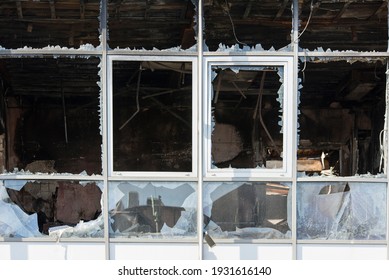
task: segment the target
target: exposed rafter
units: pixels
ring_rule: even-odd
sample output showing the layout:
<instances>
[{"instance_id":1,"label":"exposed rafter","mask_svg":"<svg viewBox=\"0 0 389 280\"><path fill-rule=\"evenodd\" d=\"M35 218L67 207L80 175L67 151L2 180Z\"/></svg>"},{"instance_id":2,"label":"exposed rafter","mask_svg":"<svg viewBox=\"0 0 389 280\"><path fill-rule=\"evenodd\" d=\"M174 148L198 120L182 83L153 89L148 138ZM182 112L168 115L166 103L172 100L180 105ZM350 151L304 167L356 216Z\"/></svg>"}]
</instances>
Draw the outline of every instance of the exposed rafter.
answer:
<instances>
[{"instance_id":1,"label":"exposed rafter","mask_svg":"<svg viewBox=\"0 0 389 280\"><path fill-rule=\"evenodd\" d=\"M242 18L247 18L249 15L251 11L252 5L252 4L254 1L255 0L250 0L247 5L243 16Z\"/></svg>"},{"instance_id":2,"label":"exposed rafter","mask_svg":"<svg viewBox=\"0 0 389 280\"><path fill-rule=\"evenodd\" d=\"M372 16L370 16L368 20L369 20L376 16L380 13L385 9L387 5L387 1L383 1L380 7L374 12Z\"/></svg>"},{"instance_id":3,"label":"exposed rafter","mask_svg":"<svg viewBox=\"0 0 389 280\"><path fill-rule=\"evenodd\" d=\"M336 16L333 20L333 22L337 22L342 16L345 12L351 3L352 2L348 2L344 3L344 4L341 10Z\"/></svg>"},{"instance_id":4,"label":"exposed rafter","mask_svg":"<svg viewBox=\"0 0 389 280\"><path fill-rule=\"evenodd\" d=\"M80 0L80 19L83 20L85 19L85 0Z\"/></svg>"},{"instance_id":5,"label":"exposed rafter","mask_svg":"<svg viewBox=\"0 0 389 280\"><path fill-rule=\"evenodd\" d=\"M290 0L284 0L274 19L275 20L281 17L285 10L289 1Z\"/></svg>"},{"instance_id":6,"label":"exposed rafter","mask_svg":"<svg viewBox=\"0 0 389 280\"><path fill-rule=\"evenodd\" d=\"M23 13L21 1L17 1L16 4L17 11L18 17L19 19L23 19Z\"/></svg>"},{"instance_id":7,"label":"exposed rafter","mask_svg":"<svg viewBox=\"0 0 389 280\"><path fill-rule=\"evenodd\" d=\"M51 19L56 19L56 11L55 4L55 0L51 0L49 1L50 7Z\"/></svg>"}]
</instances>

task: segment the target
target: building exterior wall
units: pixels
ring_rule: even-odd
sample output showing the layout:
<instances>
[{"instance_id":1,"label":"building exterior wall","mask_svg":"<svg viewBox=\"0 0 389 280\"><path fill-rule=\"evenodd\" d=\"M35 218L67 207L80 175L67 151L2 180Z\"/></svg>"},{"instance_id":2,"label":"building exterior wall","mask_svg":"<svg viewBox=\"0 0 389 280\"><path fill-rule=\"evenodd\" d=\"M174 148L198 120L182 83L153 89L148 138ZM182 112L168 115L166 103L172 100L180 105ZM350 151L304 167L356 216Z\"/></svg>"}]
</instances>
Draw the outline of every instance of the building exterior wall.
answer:
<instances>
[{"instance_id":1,"label":"building exterior wall","mask_svg":"<svg viewBox=\"0 0 389 280\"><path fill-rule=\"evenodd\" d=\"M313 10L306 9L296 0L290 2L287 28L283 26L274 37L275 51L263 35L254 38L260 43L249 48L232 35L226 42L237 41L235 46L216 45L223 37L210 29L208 1L194 1L194 28L196 43L183 49L162 44L160 49L132 49L120 35L112 1L97 1L99 6L96 38L79 46L4 47L8 42L0 42L0 58L14 65L25 59L33 65L44 57L50 66L58 60L74 59L69 63L73 69L91 59L89 67L94 67L93 88L95 107L82 100L76 112L63 114L62 109L72 104L58 101L59 118L54 111L47 111L25 123L31 136L38 129L35 120L46 124L44 137L72 144L72 129L78 129L83 146L67 150L66 145L50 150L64 160L53 167L46 160L15 169L22 161L12 145L20 144L16 121L23 113L9 105L8 126L0 139L0 205L0 259L189 259L270 259L274 260L315 259L389 259L388 224L389 220L387 162L387 95L388 91L386 65L389 52L378 48L375 52L367 49L326 51L319 44L314 48L301 35L305 32L313 33L298 24L302 19L310 29L307 18ZM304 74L314 72L315 63L330 64L336 69L340 62L377 63L386 82L381 101L375 108L379 121L363 112L355 113L343 108L330 116L335 109L306 109L303 121L300 117L300 97L304 97ZM326 146L325 151L336 151L344 161L339 168L343 175L332 174L330 157L302 159L297 155L300 150L312 150L302 138L319 129L318 138L326 137L343 144ZM257 134L245 126L248 122L242 113L235 114L226 109L230 101L222 98L236 88L232 101L247 102L250 113L255 111L254 123L263 128ZM169 83L166 78L178 76L182 85L181 90L186 96L172 95L170 99L154 99L165 91L155 89ZM257 78L255 93L236 85ZM351 137L356 126L360 134L371 132L375 139ZM349 84L351 99L364 90ZM122 98L129 87L134 94L128 101L128 109ZM217 122L230 120L232 115L236 117L234 125L223 127ZM323 126L307 125L311 120L327 120ZM145 95L140 89L152 86L155 95ZM60 128L44 120L59 119ZM222 82L227 76L233 81L228 85ZM237 131L236 127L244 127L247 134ZM347 161L353 153L360 153L353 160ZM371 85L359 77L365 88ZM65 157L69 150L77 156ZM256 142L258 148L247 152ZM10 105L18 99L9 97ZM257 112L269 113L262 118ZM132 73L131 79L122 73ZM70 83L78 83L74 76ZM37 228L40 220L43 228ZM265 86L261 86L262 76Z\"/></svg>"}]
</instances>

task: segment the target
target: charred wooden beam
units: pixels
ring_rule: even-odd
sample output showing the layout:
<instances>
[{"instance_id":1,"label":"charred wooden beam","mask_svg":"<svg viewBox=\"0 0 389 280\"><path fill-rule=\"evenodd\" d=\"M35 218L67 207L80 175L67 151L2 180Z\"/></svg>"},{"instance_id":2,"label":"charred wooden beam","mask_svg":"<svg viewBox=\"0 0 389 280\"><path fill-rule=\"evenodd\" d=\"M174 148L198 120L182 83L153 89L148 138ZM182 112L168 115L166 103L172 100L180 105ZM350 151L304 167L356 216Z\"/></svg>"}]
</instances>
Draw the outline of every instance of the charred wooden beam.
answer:
<instances>
[{"instance_id":1,"label":"charred wooden beam","mask_svg":"<svg viewBox=\"0 0 389 280\"><path fill-rule=\"evenodd\" d=\"M120 20L120 11L122 3L122 0L120 0L116 2L115 5L115 18L118 20Z\"/></svg>"},{"instance_id":2,"label":"charred wooden beam","mask_svg":"<svg viewBox=\"0 0 389 280\"><path fill-rule=\"evenodd\" d=\"M289 1L290 0L284 0L281 6L273 20L275 20L281 17L285 10Z\"/></svg>"},{"instance_id":3,"label":"charred wooden beam","mask_svg":"<svg viewBox=\"0 0 389 280\"><path fill-rule=\"evenodd\" d=\"M333 22L337 22L342 16L348 8L351 3L352 2L348 2L344 3L344 4L340 12L337 14L333 20Z\"/></svg>"},{"instance_id":4,"label":"charred wooden beam","mask_svg":"<svg viewBox=\"0 0 389 280\"><path fill-rule=\"evenodd\" d=\"M51 19L56 19L56 11L55 4L55 0L50 0L49 3L50 7Z\"/></svg>"},{"instance_id":5,"label":"charred wooden beam","mask_svg":"<svg viewBox=\"0 0 389 280\"><path fill-rule=\"evenodd\" d=\"M18 17L19 19L23 19L23 14L21 1L17 1L16 4L17 11Z\"/></svg>"},{"instance_id":6,"label":"charred wooden beam","mask_svg":"<svg viewBox=\"0 0 389 280\"><path fill-rule=\"evenodd\" d=\"M371 20L372 18L376 16L380 13L382 12L382 10L386 8L387 4L386 0L385 2L384 0L381 5L367 20Z\"/></svg>"},{"instance_id":7,"label":"charred wooden beam","mask_svg":"<svg viewBox=\"0 0 389 280\"><path fill-rule=\"evenodd\" d=\"M70 46L74 46L74 39L75 29L73 24L70 30L69 38L69 42L68 40Z\"/></svg>"},{"instance_id":8,"label":"charred wooden beam","mask_svg":"<svg viewBox=\"0 0 389 280\"><path fill-rule=\"evenodd\" d=\"M247 18L249 15L251 11L252 5L252 4L254 0L250 0L246 7L244 14L242 18Z\"/></svg>"},{"instance_id":9,"label":"charred wooden beam","mask_svg":"<svg viewBox=\"0 0 389 280\"><path fill-rule=\"evenodd\" d=\"M85 0L80 0L80 19L83 20L85 19Z\"/></svg>"}]
</instances>

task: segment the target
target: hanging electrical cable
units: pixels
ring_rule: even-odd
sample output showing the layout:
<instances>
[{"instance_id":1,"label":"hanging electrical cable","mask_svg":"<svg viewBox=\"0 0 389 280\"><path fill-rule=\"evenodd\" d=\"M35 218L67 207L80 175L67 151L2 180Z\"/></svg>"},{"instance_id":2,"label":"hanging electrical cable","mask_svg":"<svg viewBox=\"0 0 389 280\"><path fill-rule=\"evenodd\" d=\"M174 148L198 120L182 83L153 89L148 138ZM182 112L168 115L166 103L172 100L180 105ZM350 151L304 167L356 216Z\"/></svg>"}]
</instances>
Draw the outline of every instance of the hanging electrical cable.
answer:
<instances>
[{"instance_id":1,"label":"hanging electrical cable","mask_svg":"<svg viewBox=\"0 0 389 280\"><path fill-rule=\"evenodd\" d=\"M125 121L119 129L120 130L122 130L134 117L138 114L140 110L139 99L140 86L141 78L141 74L143 69L141 65L140 65L138 77L137 83L136 94L136 103L137 109L126 122Z\"/></svg>"}]
</instances>

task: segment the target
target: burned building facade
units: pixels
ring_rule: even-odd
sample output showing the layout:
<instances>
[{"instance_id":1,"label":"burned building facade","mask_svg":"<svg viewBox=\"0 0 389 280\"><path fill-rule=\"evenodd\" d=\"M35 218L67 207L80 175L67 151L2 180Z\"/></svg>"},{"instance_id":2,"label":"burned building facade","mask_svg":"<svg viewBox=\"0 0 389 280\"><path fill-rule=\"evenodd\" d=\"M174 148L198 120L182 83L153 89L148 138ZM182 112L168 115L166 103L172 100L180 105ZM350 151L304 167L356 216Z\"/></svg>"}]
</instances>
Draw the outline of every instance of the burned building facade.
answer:
<instances>
[{"instance_id":1,"label":"burned building facade","mask_svg":"<svg viewBox=\"0 0 389 280\"><path fill-rule=\"evenodd\" d=\"M0 3L0 259L356 259L388 259L388 107L388 1L280 0L274 1L228 0L7 0Z\"/></svg>"}]
</instances>

